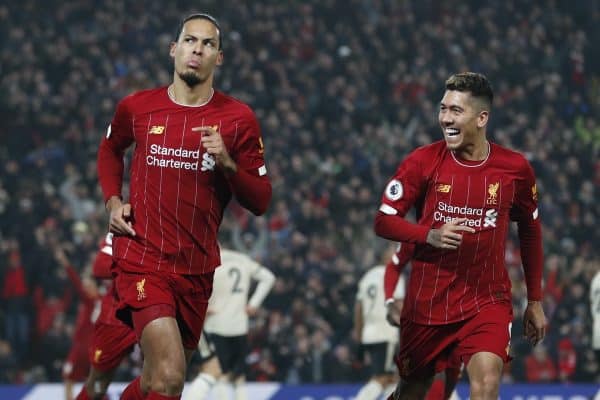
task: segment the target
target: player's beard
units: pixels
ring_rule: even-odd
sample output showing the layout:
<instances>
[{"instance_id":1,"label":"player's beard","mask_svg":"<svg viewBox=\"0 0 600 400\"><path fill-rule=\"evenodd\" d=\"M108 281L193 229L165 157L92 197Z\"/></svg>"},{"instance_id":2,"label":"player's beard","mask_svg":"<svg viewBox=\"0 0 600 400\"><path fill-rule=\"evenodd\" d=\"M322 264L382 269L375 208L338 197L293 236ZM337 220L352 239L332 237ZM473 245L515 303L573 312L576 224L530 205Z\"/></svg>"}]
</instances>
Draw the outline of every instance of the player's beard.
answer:
<instances>
[{"instance_id":1,"label":"player's beard","mask_svg":"<svg viewBox=\"0 0 600 400\"><path fill-rule=\"evenodd\" d=\"M199 84L203 82L203 81L196 73L192 72L184 72L182 73L178 73L178 74L181 80L185 82L188 87L192 88Z\"/></svg>"}]
</instances>

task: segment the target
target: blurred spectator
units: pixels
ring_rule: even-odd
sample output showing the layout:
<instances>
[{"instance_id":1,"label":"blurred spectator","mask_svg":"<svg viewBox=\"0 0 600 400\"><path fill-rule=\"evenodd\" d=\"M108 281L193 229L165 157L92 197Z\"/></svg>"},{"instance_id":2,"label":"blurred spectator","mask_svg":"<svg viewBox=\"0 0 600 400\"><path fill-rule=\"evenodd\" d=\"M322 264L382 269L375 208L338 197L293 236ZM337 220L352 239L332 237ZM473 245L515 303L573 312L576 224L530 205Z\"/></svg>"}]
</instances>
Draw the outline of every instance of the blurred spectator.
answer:
<instances>
[{"instance_id":1,"label":"blurred spectator","mask_svg":"<svg viewBox=\"0 0 600 400\"><path fill-rule=\"evenodd\" d=\"M26 279L26 274L22 264L20 253L18 249L13 249L8 255L8 265L3 275L2 299L4 315L4 333L9 345L8 347L9 353L16 353L12 355L20 359L26 356L30 337L30 320L29 291Z\"/></svg>"},{"instance_id":2,"label":"blurred spectator","mask_svg":"<svg viewBox=\"0 0 600 400\"><path fill-rule=\"evenodd\" d=\"M538 344L533 350L532 354L528 355L525 360L527 381L531 383L552 382L557 378L557 368L554 362L549 355L544 344Z\"/></svg>"},{"instance_id":3,"label":"blurred spectator","mask_svg":"<svg viewBox=\"0 0 600 400\"><path fill-rule=\"evenodd\" d=\"M559 341L558 346L558 377L561 382L566 383L571 382L575 371L577 360L577 356L572 341L568 338L564 338Z\"/></svg>"}]
</instances>

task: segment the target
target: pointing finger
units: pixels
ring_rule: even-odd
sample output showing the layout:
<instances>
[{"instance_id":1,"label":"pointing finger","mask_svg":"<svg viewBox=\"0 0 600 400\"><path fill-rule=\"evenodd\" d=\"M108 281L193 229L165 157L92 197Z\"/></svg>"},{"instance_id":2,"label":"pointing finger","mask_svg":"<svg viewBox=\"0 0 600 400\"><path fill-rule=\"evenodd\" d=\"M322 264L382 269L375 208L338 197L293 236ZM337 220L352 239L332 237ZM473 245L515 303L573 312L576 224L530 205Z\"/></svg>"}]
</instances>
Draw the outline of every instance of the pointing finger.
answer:
<instances>
[{"instance_id":1,"label":"pointing finger","mask_svg":"<svg viewBox=\"0 0 600 400\"><path fill-rule=\"evenodd\" d=\"M201 132L208 135L211 135L216 133L216 131L213 127L207 126L201 126L197 127L192 127L191 131L192 130L194 132Z\"/></svg>"},{"instance_id":2,"label":"pointing finger","mask_svg":"<svg viewBox=\"0 0 600 400\"><path fill-rule=\"evenodd\" d=\"M453 228L453 231L462 231L471 233L475 233L475 229L474 228L461 225L460 225Z\"/></svg>"}]
</instances>

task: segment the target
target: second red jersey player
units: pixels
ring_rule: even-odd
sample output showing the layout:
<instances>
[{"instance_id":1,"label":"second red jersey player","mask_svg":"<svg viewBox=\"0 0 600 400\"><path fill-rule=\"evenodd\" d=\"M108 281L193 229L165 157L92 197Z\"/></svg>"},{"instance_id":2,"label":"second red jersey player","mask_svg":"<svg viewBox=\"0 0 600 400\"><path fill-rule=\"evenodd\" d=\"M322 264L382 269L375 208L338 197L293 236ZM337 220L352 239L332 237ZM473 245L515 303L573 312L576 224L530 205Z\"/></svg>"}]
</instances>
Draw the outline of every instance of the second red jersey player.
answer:
<instances>
[{"instance_id":1,"label":"second red jersey player","mask_svg":"<svg viewBox=\"0 0 600 400\"><path fill-rule=\"evenodd\" d=\"M109 233L104 240L100 250L97 254L93 267L93 273L95 277L107 281L106 290L101 299L101 304L100 313L96 321L94 329L94 339L91 351L93 355L92 360L93 364L101 370L110 369L107 367L117 367L118 363L108 361L113 358L119 358L119 362L126 353L124 350L129 349L136 343L135 335L131 328L116 317L116 311L118 304L118 299L116 295L112 281L112 275L111 271L113 263L112 252L112 233ZM108 337L120 338L119 343L112 343L104 338L102 333L105 331L108 333Z\"/></svg>"},{"instance_id":2,"label":"second red jersey player","mask_svg":"<svg viewBox=\"0 0 600 400\"><path fill-rule=\"evenodd\" d=\"M93 326L93 331L90 344L87 350L88 361L91 366L86 382L75 400L83 400L95 398L103 398L112 379L114 371L125 357L132 351L137 339L133 329L118 319L115 314L118 302L112 281L112 275L111 270L113 262L112 255L112 233L108 233L102 242L94 261L92 273L96 279L104 280L106 290L101 298L100 310Z\"/></svg>"},{"instance_id":3,"label":"second red jersey player","mask_svg":"<svg viewBox=\"0 0 600 400\"><path fill-rule=\"evenodd\" d=\"M510 327L512 320L511 283L504 263L505 243L511 219L517 223L529 303L524 316L525 332L534 344L543 338L545 318L540 302L542 263L541 227L537 205L537 191L533 169L521 154L489 142L486 137L486 129L493 98L491 86L483 75L474 73L455 74L446 81L446 91L440 104L439 121L445 140L418 148L406 157L386 186L375 222L375 230L378 235L399 242L407 242L415 245L409 282L401 320L401 346L397 361L404 384L399 387L398 398L422 397L435 373L450 367L457 368L464 362L470 380L472 397L492 398L498 395L502 363L509 360ZM414 206L418 223L411 223L404 218Z\"/></svg>"}]
</instances>

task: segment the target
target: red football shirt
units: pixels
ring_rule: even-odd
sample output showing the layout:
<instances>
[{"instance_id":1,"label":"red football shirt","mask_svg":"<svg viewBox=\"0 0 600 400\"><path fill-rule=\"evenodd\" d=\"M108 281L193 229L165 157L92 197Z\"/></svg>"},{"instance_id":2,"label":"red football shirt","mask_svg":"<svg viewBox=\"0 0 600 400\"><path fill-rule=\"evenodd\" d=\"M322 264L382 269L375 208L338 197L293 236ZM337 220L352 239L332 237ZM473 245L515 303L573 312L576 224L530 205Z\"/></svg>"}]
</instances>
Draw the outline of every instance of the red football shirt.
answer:
<instances>
[{"instance_id":1,"label":"red football shirt","mask_svg":"<svg viewBox=\"0 0 600 400\"><path fill-rule=\"evenodd\" d=\"M249 106L216 91L206 104L194 107L177 104L169 97L166 86L156 89L141 91L127 97L118 104L113 120L100 146L98 156L98 174L106 201L113 195L121 196L124 151L134 142L135 146L131 166L130 197L133 213L133 226L137 237L114 237L113 242L113 255L116 260L126 260L118 266L131 272L168 271L180 274L200 274L210 272L220 264L217 234L224 210L233 194L242 205L257 214L263 213L271 197L271 188L264 161L262 141L257 121ZM229 153L237 165L238 173L228 178L216 167L214 158L207 153L200 142L201 133L192 131L193 127L214 126L221 135Z\"/></svg>"},{"instance_id":2,"label":"red football shirt","mask_svg":"<svg viewBox=\"0 0 600 400\"><path fill-rule=\"evenodd\" d=\"M445 324L466 319L474 315L486 304L504 302L509 306L511 301L511 284L504 263L504 250L510 219L518 223L522 257L530 300L539 300L541 293L542 250L540 225L537 206L537 192L533 170L525 158L520 154L491 143L488 157L482 161L473 162L461 160L448 150L443 140L417 149L403 161L386 187L375 223L376 233L391 240L416 243L408 289L403 310L404 317L423 324ZM457 250L445 250L434 248L426 243L427 232L432 228L437 228L454 218L467 218L466 225L475 228L475 233L463 233L462 243ZM417 212L417 224L410 223L403 218L413 205Z\"/></svg>"}]
</instances>

